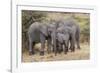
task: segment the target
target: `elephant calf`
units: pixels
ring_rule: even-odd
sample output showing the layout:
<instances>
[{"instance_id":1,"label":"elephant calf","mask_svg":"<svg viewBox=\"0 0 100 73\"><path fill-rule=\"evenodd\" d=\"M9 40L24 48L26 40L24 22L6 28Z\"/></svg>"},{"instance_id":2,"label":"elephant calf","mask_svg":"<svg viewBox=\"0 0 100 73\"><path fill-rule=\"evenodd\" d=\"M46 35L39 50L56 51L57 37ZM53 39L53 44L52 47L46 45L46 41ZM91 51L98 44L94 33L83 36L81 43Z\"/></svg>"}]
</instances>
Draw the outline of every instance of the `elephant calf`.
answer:
<instances>
[{"instance_id":1,"label":"elephant calf","mask_svg":"<svg viewBox=\"0 0 100 73\"><path fill-rule=\"evenodd\" d=\"M72 43L71 48L71 50L74 51L74 38L72 37L73 33L71 28L69 27L62 27L64 26L60 27L57 29L57 37L56 35L57 43L58 50L60 53L62 48L63 50L63 46L64 44L64 49L65 55L68 51L69 45L69 41L73 40L72 41L71 45Z\"/></svg>"},{"instance_id":2,"label":"elephant calf","mask_svg":"<svg viewBox=\"0 0 100 73\"><path fill-rule=\"evenodd\" d=\"M62 50L63 52L63 46L64 44L64 49L65 55L68 51L68 44L69 36L71 35L67 34L57 33L57 39L56 37L57 41L57 49L60 54Z\"/></svg>"}]
</instances>

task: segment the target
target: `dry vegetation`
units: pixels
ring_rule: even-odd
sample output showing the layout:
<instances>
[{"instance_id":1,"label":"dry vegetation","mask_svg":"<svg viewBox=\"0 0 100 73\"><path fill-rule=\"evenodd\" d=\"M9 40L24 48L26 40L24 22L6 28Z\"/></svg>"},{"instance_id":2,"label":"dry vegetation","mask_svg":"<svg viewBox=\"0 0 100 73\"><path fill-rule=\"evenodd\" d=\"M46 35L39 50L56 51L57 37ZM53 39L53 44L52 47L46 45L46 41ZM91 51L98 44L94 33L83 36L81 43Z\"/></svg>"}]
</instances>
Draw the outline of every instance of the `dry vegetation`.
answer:
<instances>
[{"instance_id":1,"label":"dry vegetation","mask_svg":"<svg viewBox=\"0 0 100 73\"><path fill-rule=\"evenodd\" d=\"M85 43L86 44L81 44L81 50L76 49L76 51L74 52L69 52L66 54L65 54L62 52L61 54L57 54L57 56L54 55L54 53L48 54L47 53L45 49L45 55L44 56L40 56L39 52L34 55L30 56L29 55L28 51L23 52L22 57L22 62L35 62L48 61L56 61L67 60L65 61L72 60L84 60L89 59L90 53L90 51L89 44ZM39 47L39 46L38 45L38 47Z\"/></svg>"}]
</instances>

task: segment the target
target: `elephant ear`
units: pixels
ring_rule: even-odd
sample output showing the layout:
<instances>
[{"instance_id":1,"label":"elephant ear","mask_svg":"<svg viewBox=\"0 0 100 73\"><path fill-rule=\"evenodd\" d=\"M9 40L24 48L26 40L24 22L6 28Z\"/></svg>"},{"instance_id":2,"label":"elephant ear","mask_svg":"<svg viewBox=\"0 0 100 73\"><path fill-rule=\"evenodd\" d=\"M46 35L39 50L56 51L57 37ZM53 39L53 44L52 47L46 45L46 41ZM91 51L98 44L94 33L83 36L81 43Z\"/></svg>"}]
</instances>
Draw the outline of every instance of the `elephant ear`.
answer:
<instances>
[{"instance_id":1,"label":"elephant ear","mask_svg":"<svg viewBox=\"0 0 100 73\"><path fill-rule=\"evenodd\" d=\"M48 36L48 33L46 25L44 27L43 24L40 28L40 31L43 35Z\"/></svg>"}]
</instances>

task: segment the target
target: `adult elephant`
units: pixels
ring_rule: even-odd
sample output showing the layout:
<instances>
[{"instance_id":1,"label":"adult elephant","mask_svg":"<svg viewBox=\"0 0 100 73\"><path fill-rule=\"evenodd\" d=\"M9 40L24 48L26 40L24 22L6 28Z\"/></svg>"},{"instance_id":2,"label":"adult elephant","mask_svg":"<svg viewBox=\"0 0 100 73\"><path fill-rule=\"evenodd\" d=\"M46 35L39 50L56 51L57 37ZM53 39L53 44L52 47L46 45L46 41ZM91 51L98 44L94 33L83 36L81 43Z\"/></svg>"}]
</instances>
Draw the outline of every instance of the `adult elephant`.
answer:
<instances>
[{"instance_id":1,"label":"adult elephant","mask_svg":"<svg viewBox=\"0 0 100 73\"><path fill-rule=\"evenodd\" d=\"M47 41L49 50L51 47L51 35L47 33L50 33L48 32L48 28L51 28L47 26L49 25L45 25L44 23L37 22L33 22L35 23L31 24L28 30L29 44L29 54L31 55L35 53L34 50L34 46L35 44L40 42L41 44L40 55L44 55L45 41L46 39Z\"/></svg>"}]
</instances>

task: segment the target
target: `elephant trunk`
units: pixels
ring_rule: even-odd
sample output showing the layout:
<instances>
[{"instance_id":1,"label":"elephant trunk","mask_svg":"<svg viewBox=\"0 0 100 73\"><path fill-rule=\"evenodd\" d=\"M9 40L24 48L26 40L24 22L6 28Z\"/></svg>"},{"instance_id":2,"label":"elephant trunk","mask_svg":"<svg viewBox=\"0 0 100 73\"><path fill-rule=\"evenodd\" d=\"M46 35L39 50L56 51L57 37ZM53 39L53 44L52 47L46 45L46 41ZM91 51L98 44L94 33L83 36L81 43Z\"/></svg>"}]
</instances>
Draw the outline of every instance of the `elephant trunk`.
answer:
<instances>
[{"instance_id":1,"label":"elephant trunk","mask_svg":"<svg viewBox=\"0 0 100 73\"><path fill-rule=\"evenodd\" d=\"M56 37L57 33L56 35L56 29L55 29L52 34L52 37L53 49L55 53L55 56L57 52L56 43Z\"/></svg>"}]
</instances>

